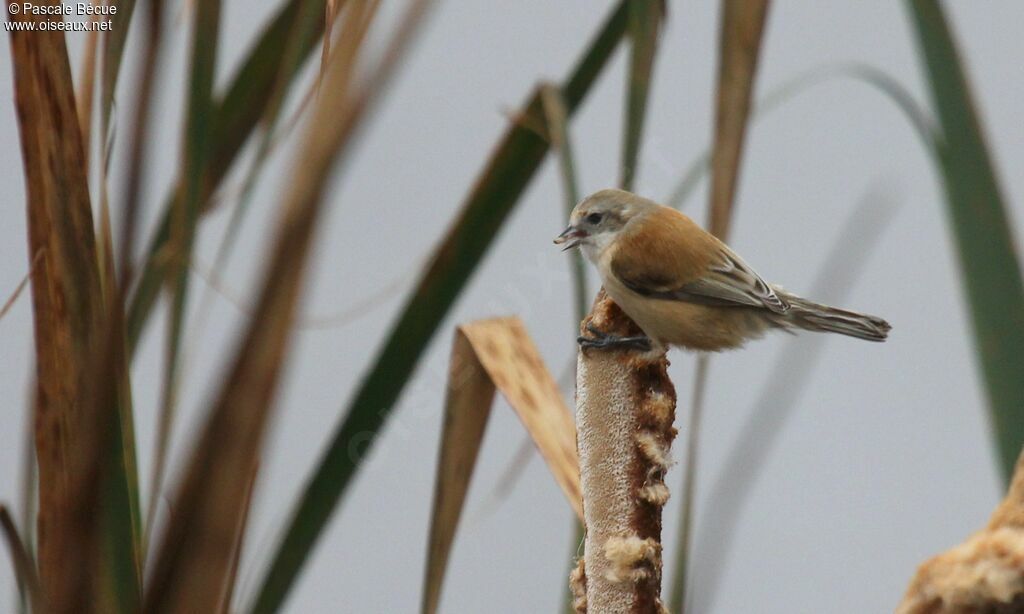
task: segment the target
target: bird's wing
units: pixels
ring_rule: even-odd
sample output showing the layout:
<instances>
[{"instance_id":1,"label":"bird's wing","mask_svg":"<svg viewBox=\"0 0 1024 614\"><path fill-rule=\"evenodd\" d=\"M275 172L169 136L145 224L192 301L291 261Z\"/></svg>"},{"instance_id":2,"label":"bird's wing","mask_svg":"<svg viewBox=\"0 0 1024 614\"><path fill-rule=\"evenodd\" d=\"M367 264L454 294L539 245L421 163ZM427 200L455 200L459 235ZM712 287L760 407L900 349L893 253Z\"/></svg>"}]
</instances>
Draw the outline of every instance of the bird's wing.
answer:
<instances>
[{"instance_id":1,"label":"bird's wing","mask_svg":"<svg viewBox=\"0 0 1024 614\"><path fill-rule=\"evenodd\" d=\"M723 306L747 306L764 308L776 313L785 313L789 308L788 303L779 297L773 288L736 254L723 245L712 263L705 268L702 275L689 282L678 284L665 277L651 274L622 256L622 252L617 253L611 264L612 271L625 286L637 293L654 298Z\"/></svg>"}]
</instances>

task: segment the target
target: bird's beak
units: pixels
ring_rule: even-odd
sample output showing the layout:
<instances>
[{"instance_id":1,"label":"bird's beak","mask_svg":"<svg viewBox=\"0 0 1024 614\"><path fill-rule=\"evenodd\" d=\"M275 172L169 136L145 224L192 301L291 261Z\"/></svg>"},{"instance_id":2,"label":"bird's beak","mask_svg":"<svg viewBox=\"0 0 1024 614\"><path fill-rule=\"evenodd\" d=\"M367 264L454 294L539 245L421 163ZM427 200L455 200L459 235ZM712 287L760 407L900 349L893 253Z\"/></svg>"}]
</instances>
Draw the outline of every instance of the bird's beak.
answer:
<instances>
[{"instance_id":1,"label":"bird's beak","mask_svg":"<svg viewBox=\"0 0 1024 614\"><path fill-rule=\"evenodd\" d=\"M565 244L561 251L565 251L579 245L581 239L588 236L586 232L570 225L559 235L552 241L557 245Z\"/></svg>"}]
</instances>

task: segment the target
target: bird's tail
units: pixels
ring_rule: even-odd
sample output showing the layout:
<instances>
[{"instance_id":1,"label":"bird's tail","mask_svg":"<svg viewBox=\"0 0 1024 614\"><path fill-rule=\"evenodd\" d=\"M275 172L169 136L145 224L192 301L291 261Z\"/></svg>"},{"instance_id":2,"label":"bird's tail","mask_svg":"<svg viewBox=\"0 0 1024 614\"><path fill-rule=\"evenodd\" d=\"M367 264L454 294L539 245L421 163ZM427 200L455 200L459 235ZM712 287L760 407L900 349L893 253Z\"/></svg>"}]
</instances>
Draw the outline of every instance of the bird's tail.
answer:
<instances>
[{"instance_id":1,"label":"bird's tail","mask_svg":"<svg viewBox=\"0 0 1024 614\"><path fill-rule=\"evenodd\" d=\"M784 317L785 325L818 332L834 332L865 340L880 342L885 340L891 327L884 319L874 316L840 309L812 302L787 293L783 299L791 305Z\"/></svg>"}]
</instances>

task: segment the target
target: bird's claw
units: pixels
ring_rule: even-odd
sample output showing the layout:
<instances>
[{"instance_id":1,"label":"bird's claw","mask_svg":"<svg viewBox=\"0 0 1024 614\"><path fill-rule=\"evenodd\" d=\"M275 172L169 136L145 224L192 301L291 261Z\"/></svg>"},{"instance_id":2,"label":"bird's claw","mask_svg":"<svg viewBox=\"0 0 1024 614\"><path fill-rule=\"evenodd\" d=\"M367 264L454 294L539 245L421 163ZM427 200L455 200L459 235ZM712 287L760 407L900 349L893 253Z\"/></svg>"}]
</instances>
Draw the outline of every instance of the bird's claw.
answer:
<instances>
[{"instance_id":1,"label":"bird's claw","mask_svg":"<svg viewBox=\"0 0 1024 614\"><path fill-rule=\"evenodd\" d=\"M635 350L643 352L649 352L652 348L651 340L645 336L640 336L622 337L611 335L594 327L589 321L586 325L586 330L595 336L589 337L581 335L577 338L577 342L580 347L584 349L614 349Z\"/></svg>"}]
</instances>

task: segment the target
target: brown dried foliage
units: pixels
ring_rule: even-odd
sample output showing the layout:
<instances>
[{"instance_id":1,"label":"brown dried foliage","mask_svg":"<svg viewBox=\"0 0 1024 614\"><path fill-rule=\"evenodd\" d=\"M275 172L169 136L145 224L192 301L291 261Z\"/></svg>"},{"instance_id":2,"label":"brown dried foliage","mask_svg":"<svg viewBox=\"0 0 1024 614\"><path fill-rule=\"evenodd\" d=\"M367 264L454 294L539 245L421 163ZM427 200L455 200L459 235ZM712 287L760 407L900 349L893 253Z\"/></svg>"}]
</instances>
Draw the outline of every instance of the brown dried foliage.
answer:
<instances>
[{"instance_id":1,"label":"brown dried foliage","mask_svg":"<svg viewBox=\"0 0 1024 614\"><path fill-rule=\"evenodd\" d=\"M761 41L769 4L769 0L723 0L721 29L714 146L712 161L710 231L724 240L728 232L739 174L739 167L749 113Z\"/></svg>"},{"instance_id":2,"label":"brown dried foliage","mask_svg":"<svg viewBox=\"0 0 1024 614\"><path fill-rule=\"evenodd\" d=\"M37 400L35 408L35 441L39 470L38 555L42 586L53 612L80 611L77 605L90 602L97 553L95 495L101 459L99 453L102 418L92 414L101 406L89 402L91 395L87 365L91 365L102 326L100 287L83 145L63 33L57 31L11 32L10 37L14 70L15 94L26 180L29 255L41 253L41 261L31 271L37 372ZM10 20L41 21L46 17L18 14Z\"/></svg>"},{"instance_id":3,"label":"brown dried foliage","mask_svg":"<svg viewBox=\"0 0 1024 614\"><path fill-rule=\"evenodd\" d=\"M564 403L557 385L519 318L495 318L462 325L457 329L450 359L446 401L429 541L424 593L421 611L427 614L437 611L445 570L492 404L495 391L499 390L516 412L547 463L549 468L576 514L582 518L582 506L575 430L569 410Z\"/></svg>"}]
</instances>

